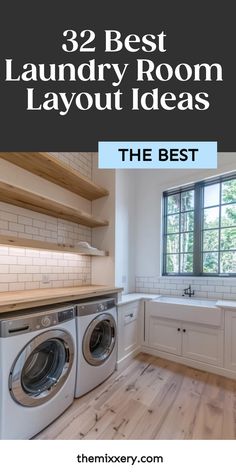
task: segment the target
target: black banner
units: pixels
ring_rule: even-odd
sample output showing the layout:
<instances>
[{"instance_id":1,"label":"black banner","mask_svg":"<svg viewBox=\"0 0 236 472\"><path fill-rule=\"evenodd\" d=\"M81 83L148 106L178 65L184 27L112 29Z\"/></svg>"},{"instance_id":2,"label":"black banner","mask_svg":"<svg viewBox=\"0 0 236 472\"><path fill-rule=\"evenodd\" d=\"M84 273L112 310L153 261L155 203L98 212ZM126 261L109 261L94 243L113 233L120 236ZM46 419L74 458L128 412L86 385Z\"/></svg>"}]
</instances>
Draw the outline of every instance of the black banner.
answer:
<instances>
[{"instance_id":1,"label":"black banner","mask_svg":"<svg viewBox=\"0 0 236 472\"><path fill-rule=\"evenodd\" d=\"M0 32L0 88L1 104L0 108L1 130L0 151L97 151L99 141L218 141L218 151L236 151L235 119L234 114L235 104L236 65L234 48L236 41L234 2L186 1L135 1L131 0L82 2L78 1L45 1L35 2L31 1L3 1Z\"/></svg>"}]
</instances>

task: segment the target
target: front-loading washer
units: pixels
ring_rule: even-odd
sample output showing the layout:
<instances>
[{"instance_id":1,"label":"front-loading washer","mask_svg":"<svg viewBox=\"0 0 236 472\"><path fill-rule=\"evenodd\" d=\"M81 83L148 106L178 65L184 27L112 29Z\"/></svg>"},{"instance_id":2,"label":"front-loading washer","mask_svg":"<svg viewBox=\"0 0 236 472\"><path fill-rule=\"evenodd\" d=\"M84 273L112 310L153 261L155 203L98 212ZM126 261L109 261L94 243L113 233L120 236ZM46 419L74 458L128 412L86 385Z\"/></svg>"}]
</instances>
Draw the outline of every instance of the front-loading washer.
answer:
<instances>
[{"instance_id":1,"label":"front-loading washer","mask_svg":"<svg viewBox=\"0 0 236 472\"><path fill-rule=\"evenodd\" d=\"M107 379L114 371L116 367L117 357L117 315L115 299L105 299L83 303L77 306L77 314L76 318L77 332L77 340L78 352L75 397L79 397L96 387Z\"/></svg>"},{"instance_id":2,"label":"front-loading washer","mask_svg":"<svg viewBox=\"0 0 236 472\"><path fill-rule=\"evenodd\" d=\"M75 385L76 365L76 341L75 308L71 306L58 307L60 308L38 310L1 315L0 324L0 439L29 439L38 433L65 411L73 403Z\"/></svg>"}]
</instances>

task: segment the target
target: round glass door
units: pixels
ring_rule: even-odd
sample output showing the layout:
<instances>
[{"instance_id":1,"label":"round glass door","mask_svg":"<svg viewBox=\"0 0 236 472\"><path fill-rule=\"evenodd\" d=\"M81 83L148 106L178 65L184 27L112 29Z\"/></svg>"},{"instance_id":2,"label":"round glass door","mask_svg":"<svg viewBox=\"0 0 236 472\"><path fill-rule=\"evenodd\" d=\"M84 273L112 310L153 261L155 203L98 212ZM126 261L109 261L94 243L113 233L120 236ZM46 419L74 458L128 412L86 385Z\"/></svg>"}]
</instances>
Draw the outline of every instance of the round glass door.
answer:
<instances>
[{"instance_id":1,"label":"round glass door","mask_svg":"<svg viewBox=\"0 0 236 472\"><path fill-rule=\"evenodd\" d=\"M65 382L70 372L72 366L74 355L74 350L73 341L69 334L61 330L51 330L36 337L28 344L25 347L16 360L10 373L9 382L9 389L14 400L25 406L35 406L46 402L56 394Z\"/></svg>"},{"instance_id":2,"label":"round glass door","mask_svg":"<svg viewBox=\"0 0 236 472\"><path fill-rule=\"evenodd\" d=\"M83 340L83 354L86 361L90 364L96 366L103 364L110 356L115 346L116 342L116 324L114 318L109 314L103 314L96 317L91 323L88 327L85 333Z\"/></svg>"}]
</instances>

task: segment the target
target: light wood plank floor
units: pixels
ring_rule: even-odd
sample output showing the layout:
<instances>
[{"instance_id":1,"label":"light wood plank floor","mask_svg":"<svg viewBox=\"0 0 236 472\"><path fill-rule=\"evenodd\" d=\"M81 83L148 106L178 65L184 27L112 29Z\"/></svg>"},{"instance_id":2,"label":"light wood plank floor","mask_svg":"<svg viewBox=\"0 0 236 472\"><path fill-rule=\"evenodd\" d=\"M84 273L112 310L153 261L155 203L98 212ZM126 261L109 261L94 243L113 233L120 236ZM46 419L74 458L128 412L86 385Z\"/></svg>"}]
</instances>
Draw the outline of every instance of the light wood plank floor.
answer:
<instances>
[{"instance_id":1,"label":"light wood plank floor","mask_svg":"<svg viewBox=\"0 0 236 472\"><path fill-rule=\"evenodd\" d=\"M114 373L107 381L85 396L74 401L73 405L53 423L38 435L34 439L236 439L236 381L228 379L145 354L139 354L125 370Z\"/></svg>"}]
</instances>

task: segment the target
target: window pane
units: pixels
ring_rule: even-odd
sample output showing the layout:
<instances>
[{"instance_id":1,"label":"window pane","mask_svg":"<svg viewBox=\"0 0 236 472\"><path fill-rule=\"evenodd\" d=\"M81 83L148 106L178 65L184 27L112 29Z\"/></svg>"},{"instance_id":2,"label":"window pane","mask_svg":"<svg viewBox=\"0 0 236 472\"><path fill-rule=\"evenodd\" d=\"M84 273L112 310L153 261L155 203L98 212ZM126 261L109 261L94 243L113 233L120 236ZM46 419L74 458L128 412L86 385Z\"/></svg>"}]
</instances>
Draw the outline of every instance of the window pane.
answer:
<instances>
[{"instance_id":1,"label":"window pane","mask_svg":"<svg viewBox=\"0 0 236 472\"><path fill-rule=\"evenodd\" d=\"M208 207L216 205L219 205L220 189L220 184L215 184L213 185L208 185L204 187L204 207Z\"/></svg>"},{"instance_id":2,"label":"window pane","mask_svg":"<svg viewBox=\"0 0 236 472\"><path fill-rule=\"evenodd\" d=\"M222 226L231 226L236 225L236 204L231 204L229 205L222 206L221 227Z\"/></svg>"},{"instance_id":3,"label":"window pane","mask_svg":"<svg viewBox=\"0 0 236 472\"><path fill-rule=\"evenodd\" d=\"M220 253L220 272L223 273L236 273L236 252L225 252Z\"/></svg>"},{"instance_id":4,"label":"window pane","mask_svg":"<svg viewBox=\"0 0 236 472\"><path fill-rule=\"evenodd\" d=\"M193 250L193 232L189 232L191 233L185 233L181 234L181 252L192 252Z\"/></svg>"},{"instance_id":5,"label":"window pane","mask_svg":"<svg viewBox=\"0 0 236 472\"><path fill-rule=\"evenodd\" d=\"M207 228L215 228L219 227L219 207L215 207L217 208L213 208L205 210L204 211L204 229Z\"/></svg>"},{"instance_id":6,"label":"window pane","mask_svg":"<svg viewBox=\"0 0 236 472\"><path fill-rule=\"evenodd\" d=\"M218 253L217 253L208 252L203 254L203 272L206 273L217 273L218 271Z\"/></svg>"},{"instance_id":7,"label":"window pane","mask_svg":"<svg viewBox=\"0 0 236 472\"><path fill-rule=\"evenodd\" d=\"M236 249L236 228L231 228L227 229L222 229L221 232L221 249L225 250L229 250Z\"/></svg>"},{"instance_id":8,"label":"window pane","mask_svg":"<svg viewBox=\"0 0 236 472\"><path fill-rule=\"evenodd\" d=\"M167 255L166 258L167 259L166 262L167 262L166 267L166 271L169 272L173 272L178 273L179 271L179 256L177 255Z\"/></svg>"},{"instance_id":9,"label":"window pane","mask_svg":"<svg viewBox=\"0 0 236 472\"><path fill-rule=\"evenodd\" d=\"M194 192L193 190L191 191L183 192L181 195L181 211L186 210L192 210L194 207Z\"/></svg>"},{"instance_id":10,"label":"window pane","mask_svg":"<svg viewBox=\"0 0 236 472\"><path fill-rule=\"evenodd\" d=\"M203 251L209 251L218 250L219 248L219 230L208 230L203 232Z\"/></svg>"},{"instance_id":11,"label":"window pane","mask_svg":"<svg viewBox=\"0 0 236 472\"><path fill-rule=\"evenodd\" d=\"M235 201L236 201L236 179L235 179L222 183L222 203L229 203Z\"/></svg>"},{"instance_id":12,"label":"window pane","mask_svg":"<svg viewBox=\"0 0 236 472\"><path fill-rule=\"evenodd\" d=\"M179 215L171 215L167 217L167 233L178 233L179 231Z\"/></svg>"},{"instance_id":13,"label":"window pane","mask_svg":"<svg viewBox=\"0 0 236 472\"><path fill-rule=\"evenodd\" d=\"M167 201L167 210L168 214L175 213L179 212L180 206L180 195L179 193L174 195L168 196Z\"/></svg>"},{"instance_id":14,"label":"window pane","mask_svg":"<svg viewBox=\"0 0 236 472\"><path fill-rule=\"evenodd\" d=\"M178 253L179 251L179 236L174 234L172 234L167 236L167 252L170 253Z\"/></svg>"},{"instance_id":15,"label":"window pane","mask_svg":"<svg viewBox=\"0 0 236 472\"><path fill-rule=\"evenodd\" d=\"M181 273L189 272L193 272L193 254L181 254L180 265L181 263Z\"/></svg>"},{"instance_id":16,"label":"window pane","mask_svg":"<svg viewBox=\"0 0 236 472\"><path fill-rule=\"evenodd\" d=\"M181 231L193 231L194 227L194 213L193 211L189 211L191 212L181 213Z\"/></svg>"}]
</instances>

